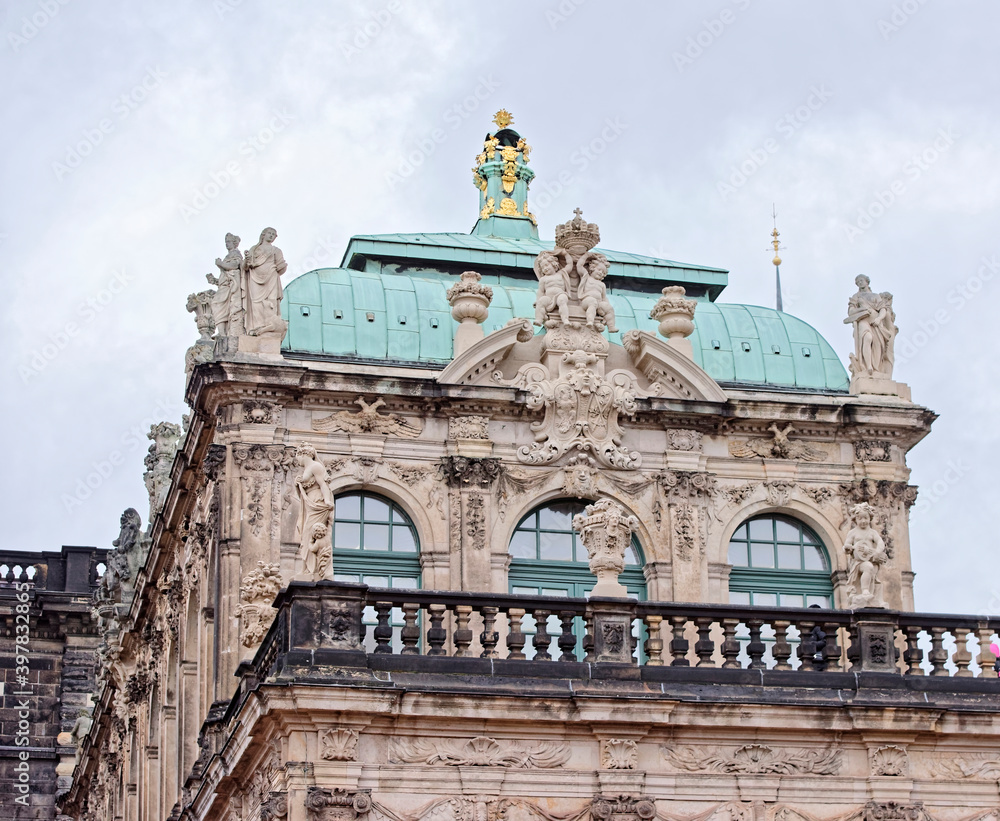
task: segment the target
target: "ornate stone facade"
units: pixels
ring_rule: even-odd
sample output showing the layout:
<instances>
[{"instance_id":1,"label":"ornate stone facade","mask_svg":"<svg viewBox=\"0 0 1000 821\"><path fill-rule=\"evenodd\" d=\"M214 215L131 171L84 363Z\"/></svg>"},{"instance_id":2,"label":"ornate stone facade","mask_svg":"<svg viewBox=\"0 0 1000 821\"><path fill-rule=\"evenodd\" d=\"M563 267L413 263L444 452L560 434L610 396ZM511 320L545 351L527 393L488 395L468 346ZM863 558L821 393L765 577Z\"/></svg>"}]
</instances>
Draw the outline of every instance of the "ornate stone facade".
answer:
<instances>
[{"instance_id":1,"label":"ornate stone facade","mask_svg":"<svg viewBox=\"0 0 1000 821\"><path fill-rule=\"evenodd\" d=\"M353 257L347 277L378 268L382 280L433 272L415 309L353 307L359 335L387 324L384 358L302 352L291 331L280 353L283 258L269 230L246 255L229 235L211 300L195 294L194 311L204 342L188 383L190 429L160 432L148 470L153 527L126 520L92 617L101 630L100 685L63 808L72 819L472 821L818 821L909 818L974 821L995 807L996 732L983 710L995 623L973 619L946 630L913 614L907 511L915 499L905 455L928 431L934 414L896 394L826 389L727 381L703 368L713 340L705 307L718 293L680 267L658 266L654 276L630 276L619 254L597 250L600 229L577 213L532 260L483 252L474 272L414 253L412 260ZM760 516L805 525L823 547L823 578L834 608L730 606L730 542L738 528ZM526 209L529 147L500 115L475 166L482 226L512 224L528 238L535 227ZM350 311L301 297L286 314L292 327L326 308L346 352ZM511 279L534 290L534 303L508 299ZM653 320L623 308L623 294L652 307ZM516 530L534 539L522 554L511 550ZM949 690L944 678L953 667L965 681ZM923 689L918 669L942 678Z\"/></svg>"}]
</instances>

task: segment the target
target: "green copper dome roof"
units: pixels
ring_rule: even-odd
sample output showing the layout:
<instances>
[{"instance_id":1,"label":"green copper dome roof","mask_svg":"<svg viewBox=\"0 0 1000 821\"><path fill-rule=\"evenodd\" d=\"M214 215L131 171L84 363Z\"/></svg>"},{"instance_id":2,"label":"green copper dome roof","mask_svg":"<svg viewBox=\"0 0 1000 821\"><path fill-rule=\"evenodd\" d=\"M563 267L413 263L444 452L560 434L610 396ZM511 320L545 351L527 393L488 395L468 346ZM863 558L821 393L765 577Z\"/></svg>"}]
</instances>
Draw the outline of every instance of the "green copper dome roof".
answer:
<instances>
[{"instance_id":1,"label":"green copper dome roof","mask_svg":"<svg viewBox=\"0 0 1000 821\"><path fill-rule=\"evenodd\" d=\"M445 290L457 281L456 276L424 269L418 273L387 273L339 268L310 271L286 285L281 311L290 324L282 347L287 353L355 360L390 362L442 369L452 358L452 344L457 323L451 318ZM694 318L696 330L691 338L695 361L714 379L723 384L846 392L850 383L845 369L830 345L809 325L793 316L763 307L715 303L700 299ZM494 296L484 328L487 334L504 326L510 318L534 316L535 287L529 279L484 274L482 282L493 287ZM635 328L655 332L658 324L647 316L659 295L612 285L608 292L616 311L619 333L609 337L619 343L620 333Z\"/></svg>"}]
</instances>

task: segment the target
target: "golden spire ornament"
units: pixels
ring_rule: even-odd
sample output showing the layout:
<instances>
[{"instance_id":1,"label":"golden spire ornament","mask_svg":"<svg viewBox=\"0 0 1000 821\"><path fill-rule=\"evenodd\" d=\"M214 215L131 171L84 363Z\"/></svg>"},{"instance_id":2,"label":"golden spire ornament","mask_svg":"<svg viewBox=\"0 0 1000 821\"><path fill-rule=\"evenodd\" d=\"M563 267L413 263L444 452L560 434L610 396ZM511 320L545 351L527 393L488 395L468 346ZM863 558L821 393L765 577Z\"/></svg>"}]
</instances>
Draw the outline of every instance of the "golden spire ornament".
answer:
<instances>
[{"instance_id":1,"label":"golden spire ornament","mask_svg":"<svg viewBox=\"0 0 1000 821\"><path fill-rule=\"evenodd\" d=\"M501 130L513 123L514 119L512 114L505 109L500 109L494 116L493 121Z\"/></svg>"},{"instance_id":2,"label":"golden spire ornament","mask_svg":"<svg viewBox=\"0 0 1000 821\"><path fill-rule=\"evenodd\" d=\"M780 265L782 261L779 254L779 233L776 227L776 210L774 204L772 204L773 231L771 232L774 255L771 263L775 266L776 286L776 308L779 312L783 310L780 275Z\"/></svg>"}]
</instances>

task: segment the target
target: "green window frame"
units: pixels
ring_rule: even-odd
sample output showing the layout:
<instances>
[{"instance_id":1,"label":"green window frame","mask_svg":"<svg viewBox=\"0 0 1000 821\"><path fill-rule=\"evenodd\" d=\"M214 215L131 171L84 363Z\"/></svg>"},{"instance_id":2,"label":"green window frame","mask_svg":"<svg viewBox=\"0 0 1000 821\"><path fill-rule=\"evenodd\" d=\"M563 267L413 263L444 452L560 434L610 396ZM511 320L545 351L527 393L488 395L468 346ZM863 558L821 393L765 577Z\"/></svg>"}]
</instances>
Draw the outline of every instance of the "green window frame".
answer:
<instances>
[{"instance_id":1,"label":"green window frame","mask_svg":"<svg viewBox=\"0 0 1000 821\"><path fill-rule=\"evenodd\" d=\"M398 589L419 589L421 585L420 546L416 529L408 515L394 502L377 494L361 491L352 491L335 496L332 536L333 577L335 581L364 583L370 586ZM400 648L399 632L403 624L402 610L394 607L390 616L393 629L393 646L396 653ZM363 622L366 626L377 624L374 607L364 609ZM374 650L374 640L367 629L366 650Z\"/></svg>"},{"instance_id":2,"label":"green window frame","mask_svg":"<svg viewBox=\"0 0 1000 821\"><path fill-rule=\"evenodd\" d=\"M584 511L587 502L576 499L559 499L538 506L521 519L512 535L508 550L511 556L508 577L509 590L512 594L578 598L585 597L597 582L590 570L585 547L572 527L573 516ZM641 600L647 599L641 547L635 535L626 553L626 566L619 579L631 595ZM522 618L522 632L529 636L524 651L530 659L535 653L530 637L536 633L534 617L527 615ZM558 657L557 638L561 631L558 617L550 616L547 621L547 630L553 637L549 652ZM578 638L576 652L578 658L583 659L582 639L583 633L582 619L576 619L575 630ZM632 630L637 639L640 653L646 635Z\"/></svg>"},{"instance_id":3,"label":"green window frame","mask_svg":"<svg viewBox=\"0 0 1000 821\"><path fill-rule=\"evenodd\" d=\"M729 542L729 561L731 568L729 583L730 603L747 605L803 607L816 604L822 607L833 607L833 591L829 555L820 538L805 524L793 518L777 514L765 514L745 520L736 530Z\"/></svg>"}]
</instances>

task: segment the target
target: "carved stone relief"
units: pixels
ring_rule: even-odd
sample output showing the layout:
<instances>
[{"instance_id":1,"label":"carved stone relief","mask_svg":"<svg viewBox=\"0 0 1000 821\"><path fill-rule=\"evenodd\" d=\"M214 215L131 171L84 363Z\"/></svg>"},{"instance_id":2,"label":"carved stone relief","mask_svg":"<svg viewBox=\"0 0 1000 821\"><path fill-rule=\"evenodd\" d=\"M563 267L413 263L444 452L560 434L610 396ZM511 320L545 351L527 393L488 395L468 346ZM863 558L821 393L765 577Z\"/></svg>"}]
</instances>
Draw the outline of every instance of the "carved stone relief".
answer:
<instances>
[{"instance_id":1,"label":"carved stone relief","mask_svg":"<svg viewBox=\"0 0 1000 821\"><path fill-rule=\"evenodd\" d=\"M570 757L569 745L557 742L540 742L531 744L495 739L483 736L470 739L408 739L398 738L390 740L390 763L459 766L489 766L550 769L562 766Z\"/></svg>"},{"instance_id":2,"label":"carved stone relief","mask_svg":"<svg viewBox=\"0 0 1000 821\"><path fill-rule=\"evenodd\" d=\"M499 459L491 457L483 458L472 458L460 456L447 456L442 459L442 467L446 480L450 486L459 488L468 487L489 488L503 471L503 467Z\"/></svg>"},{"instance_id":3,"label":"carved stone relief","mask_svg":"<svg viewBox=\"0 0 1000 821\"><path fill-rule=\"evenodd\" d=\"M353 821L367 815L372 806L372 802L369 790L350 792L340 789L329 790L311 786L308 790L305 801L305 805L310 821Z\"/></svg>"},{"instance_id":4,"label":"carved stone relief","mask_svg":"<svg viewBox=\"0 0 1000 821\"><path fill-rule=\"evenodd\" d=\"M623 795L614 797L601 795L594 798L591 803L590 814L597 821L651 821L656 815L655 799L644 796L637 796Z\"/></svg>"},{"instance_id":5,"label":"carved stone relief","mask_svg":"<svg viewBox=\"0 0 1000 821\"><path fill-rule=\"evenodd\" d=\"M288 806L287 793L281 792L271 792L268 798L260 805L260 817L261 821L283 821L287 818L288 812Z\"/></svg>"},{"instance_id":6,"label":"carved stone relief","mask_svg":"<svg viewBox=\"0 0 1000 821\"><path fill-rule=\"evenodd\" d=\"M605 769L635 769L638 765L638 750L636 741L631 739L611 739L601 739L600 745L601 767Z\"/></svg>"},{"instance_id":7,"label":"carved stone relief","mask_svg":"<svg viewBox=\"0 0 1000 821\"><path fill-rule=\"evenodd\" d=\"M489 424L489 417L474 415L472 416L460 416L449 419L448 438L452 440L466 439L479 440L489 440L488 428Z\"/></svg>"},{"instance_id":8,"label":"carved stone relief","mask_svg":"<svg viewBox=\"0 0 1000 821\"><path fill-rule=\"evenodd\" d=\"M282 488L284 477L293 465L295 449L281 445L267 445L238 443L233 445L233 457L240 469L243 488L243 507L247 514L244 519L254 536L263 537L265 533L272 539L278 536L279 517L282 506Z\"/></svg>"},{"instance_id":9,"label":"carved stone relief","mask_svg":"<svg viewBox=\"0 0 1000 821\"><path fill-rule=\"evenodd\" d=\"M881 776L900 777L907 776L909 772L909 766L908 757L905 749L896 745L885 745L870 751L870 768L872 776Z\"/></svg>"},{"instance_id":10,"label":"carved stone relief","mask_svg":"<svg viewBox=\"0 0 1000 821\"><path fill-rule=\"evenodd\" d=\"M781 507L787 505L796 486L795 482L784 480L776 480L763 483L768 503L769 504L776 507Z\"/></svg>"},{"instance_id":11,"label":"carved stone relief","mask_svg":"<svg viewBox=\"0 0 1000 821\"><path fill-rule=\"evenodd\" d=\"M891 461L891 442L887 440L859 440L854 443L855 459L861 462L887 462Z\"/></svg>"},{"instance_id":12,"label":"carved stone relief","mask_svg":"<svg viewBox=\"0 0 1000 821\"><path fill-rule=\"evenodd\" d=\"M634 380L626 374L619 372L609 379L601 376L593 366L598 362L598 355L577 349L566 351L562 357L558 375L552 378L542 365L525 366L515 384L527 391L526 405L531 410L545 410L545 419L531 424L536 442L517 448L517 459L528 464L550 464L566 454L576 451L592 454L605 467L632 470L641 466L641 455L628 449L621 444L623 434L618 421L619 415L632 416L636 413L636 393ZM581 339L566 339L570 345L583 344Z\"/></svg>"},{"instance_id":13,"label":"carved stone relief","mask_svg":"<svg viewBox=\"0 0 1000 821\"><path fill-rule=\"evenodd\" d=\"M667 435L668 449L677 451L692 452L702 450L703 434L699 431L683 429L670 428L666 430Z\"/></svg>"},{"instance_id":14,"label":"carved stone relief","mask_svg":"<svg viewBox=\"0 0 1000 821\"><path fill-rule=\"evenodd\" d=\"M789 748L777 750L763 744L750 744L731 750L716 750L709 752L702 752L692 746L676 747L660 747L664 757L677 769L694 772L709 771L743 774L804 774L833 775L840 771L842 758L841 751L832 746L825 749L817 748Z\"/></svg>"},{"instance_id":15,"label":"carved stone relief","mask_svg":"<svg viewBox=\"0 0 1000 821\"><path fill-rule=\"evenodd\" d=\"M921 802L906 804L895 802L883 802L869 801L865 806L862 817L863 821L923 821L928 817Z\"/></svg>"},{"instance_id":16,"label":"carved stone relief","mask_svg":"<svg viewBox=\"0 0 1000 821\"><path fill-rule=\"evenodd\" d=\"M279 565L259 561L256 568L243 578L240 591L240 603L234 613L241 623L241 643L247 647L253 647L262 640L274 618L274 611L271 605L283 585Z\"/></svg>"},{"instance_id":17,"label":"carved stone relief","mask_svg":"<svg viewBox=\"0 0 1000 821\"><path fill-rule=\"evenodd\" d=\"M162 509L170 483L170 469L179 446L182 435L182 426L166 422L161 422L151 427L146 437L153 441L144 460L145 469L144 480L149 495L150 513L150 520Z\"/></svg>"},{"instance_id":18,"label":"carved stone relief","mask_svg":"<svg viewBox=\"0 0 1000 821\"><path fill-rule=\"evenodd\" d=\"M825 450L803 443L790 441L789 434L795 429L790 423L781 428L773 422L767 429L772 433L772 437L751 438L744 443L733 441L729 443L730 454L738 458L768 458L810 461L820 461L827 457Z\"/></svg>"},{"instance_id":19,"label":"carved stone relief","mask_svg":"<svg viewBox=\"0 0 1000 821\"><path fill-rule=\"evenodd\" d=\"M278 406L273 403L262 400L255 399L251 400L247 400L242 403L242 415L244 423L253 424L277 424Z\"/></svg>"},{"instance_id":20,"label":"carved stone relief","mask_svg":"<svg viewBox=\"0 0 1000 821\"><path fill-rule=\"evenodd\" d=\"M422 429L422 421L418 424L403 421L394 414L379 414L378 409L386 404L381 397L370 403L359 396L355 403L361 407L360 411L353 413L346 411L339 411L321 419L313 419L311 425L314 430L323 432L340 431L351 433L362 433L392 435L397 437L412 438L418 437Z\"/></svg>"},{"instance_id":21,"label":"carved stone relief","mask_svg":"<svg viewBox=\"0 0 1000 821\"><path fill-rule=\"evenodd\" d=\"M331 728L326 730L320 735L321 751L321 758L325 760L336 760L353 761L357 760L357 749L359 738L359 731L340 728Z\"/></svg>"},{"instance_id":22,"label":"carved stone relief","mask_svg":"<svg viewBox=\"0 0 1000 821\"><path fill-rule=\"evenodd\" d=\"M819 486L819 487L803 485L799 489L818 506L828 505L835 500L836 495L832 489L826 486Z\"/></svg>"}]
</instances>

